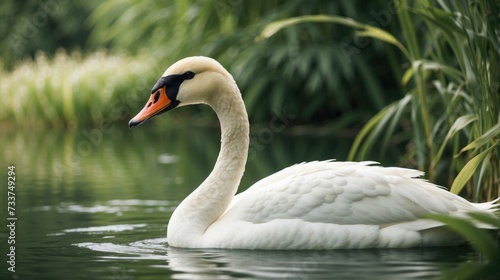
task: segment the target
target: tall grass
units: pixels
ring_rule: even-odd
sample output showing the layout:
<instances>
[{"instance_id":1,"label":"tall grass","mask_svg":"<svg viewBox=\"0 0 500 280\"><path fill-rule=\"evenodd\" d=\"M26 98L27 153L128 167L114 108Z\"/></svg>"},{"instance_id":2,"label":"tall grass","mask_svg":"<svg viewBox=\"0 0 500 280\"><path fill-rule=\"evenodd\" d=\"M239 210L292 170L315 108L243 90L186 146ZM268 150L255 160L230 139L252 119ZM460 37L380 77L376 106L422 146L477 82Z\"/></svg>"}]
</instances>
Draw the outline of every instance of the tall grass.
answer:
<instances>
[{"instance_id":1,"label":"tall grass","mask_svg":"<svg viewBox=\"0 0 500 280\"><path fill-rule=\"evenodd\" d=\"M64 51L58 51L52 59L42 53L38 54L34 60L26 60L20 63L10 72L3 71L0 76L0 90L2 98L0 105L0 119L5 126L11 123L26 125L60 126L73 127L78 125L97 124L104 120L115 121L127 114L129 109L136 109L142 105L142 101L134 102L134 96L147 94L159 71L153 67L149 60L143 57L132 58L121 55L111 55L101 51L85 56L79 51L75 51L69 54Z\"/></svg>"},{"instance_id":2,"label":"tall grass","mask_svg":"<svg viewBox=\"0 0 500 280\"><path fill-rule=\"evenodd\" d=\"M346 18L324 15L293 18L272 23L262 32L261 37L268 38L283 28L303 22L331 22L355 28L359 36L368 36L395 46L403 53L406 60L399 63L410 65L404 72L394 75L402 77L400 82L406 93L401 99L385 107L367 123L357 137L351 149L349 159L365 159L376 145L382 158L396 136L410 139L405 157L407 163L425 171L430 180L451 187L451 192L460 193L466 186L467 194L475 200L491 199L497 197L500 191L500 36L500 22L498 1L417 1L395 0L395 6L399 8L397 12L397 19L401 28L401 39L382 29ZM418 37L416 30L422 33ZM411 124L404 121L411 120Z\"/></svg>"}]
</instances>

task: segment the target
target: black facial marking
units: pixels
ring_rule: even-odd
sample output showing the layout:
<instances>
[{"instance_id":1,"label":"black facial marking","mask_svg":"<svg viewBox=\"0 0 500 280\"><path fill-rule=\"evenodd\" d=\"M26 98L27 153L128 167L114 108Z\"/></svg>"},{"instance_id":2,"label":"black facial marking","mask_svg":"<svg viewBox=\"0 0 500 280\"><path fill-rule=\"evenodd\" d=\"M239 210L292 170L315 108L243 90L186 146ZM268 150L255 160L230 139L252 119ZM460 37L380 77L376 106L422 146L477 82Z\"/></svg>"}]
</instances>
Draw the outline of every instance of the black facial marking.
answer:
<instances>
[{"instance_id":1,"label":"black facial marking","mask_svg":"<svg viewBox=\"0 0 500 280\"><path fill-rule=\"evenodd\" d=\"M196 74L191 71L188 71L184 73L185 80L186 79L190 79L194 78L195 75Z\"/></svg>"},{"instance_id":2,"label":"black facial marking","mask_svg":"<svg viewBox=\"0 0 500 280\"><path fill-rule=\"evenodd\" d=\"M192 79L195 75L192 71L188 71L183 74L171 75L160 78L156 84L152 87L151 94L156 94L156 92L158 92L160 88L166 87L166 92L169 99L173 101L176 101L176 99L179 88L183 81L190 79ZM155 99L156 101L156 96Z\"/></svg>"},{"instance_id":3,"label":"black facial marking","mask_svg":"<svg viewBox=\"0 0 500 280\"><path fill-rule=\"evenodd\" d=\"M158 102L160 95L160 91L158 91L160 90L156 91L154 98L154 103Z\"/></svg>"},{"instance_id":4,"label":"black facial marking","mask_svg":"<svg viewBox=\"0 0 500 280\"><path fill-rule=\"evenodd\" d=\"M157 103L160 97L161 93L160 89L165 88L165 93L170 101L170 104L161 110L150 116L146 119L140 121L136 121L135 122L133 118L129 123L129 127L132 127L138 125L155 116L166 112L178 106L180 102L177 99L177 95L181 84L186 80L193 79L195 75L192 71L188 71L182 74L172 75L161 77L153 87L150 94L154 94L153 102L149 102L146 107L148 108L154 104Z\"/></svg>"}]
</instances>

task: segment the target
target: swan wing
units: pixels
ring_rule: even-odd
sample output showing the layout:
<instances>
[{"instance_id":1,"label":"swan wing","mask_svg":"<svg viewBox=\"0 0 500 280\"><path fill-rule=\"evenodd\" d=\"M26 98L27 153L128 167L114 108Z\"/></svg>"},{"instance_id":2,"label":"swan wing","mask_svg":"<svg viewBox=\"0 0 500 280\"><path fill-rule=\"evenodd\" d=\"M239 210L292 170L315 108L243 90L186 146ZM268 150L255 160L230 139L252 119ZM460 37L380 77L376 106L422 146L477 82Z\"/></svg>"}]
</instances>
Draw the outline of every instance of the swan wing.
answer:
<instances>
[{"instance_id":1,"label":"swan wing","mask_svg":"<svg viewBox=\"0 0 500 280\"><path fill-rule=\"evenodd\" d=\"M285 219L299 220L314 223L378 225L383 228L406 223L415 230L420 230L441 225L436 222L416 222L421 216L428 214L458 214L478 210L465 200L446 191L424 180L415 178L424 174L420 171L401 168L373 166L374 162L344 162L322 161L297 164L261 180L244 192L236 196L227 211L219 218L219 222L242 221L256 224Z\"/></svg>"}]
</instances>

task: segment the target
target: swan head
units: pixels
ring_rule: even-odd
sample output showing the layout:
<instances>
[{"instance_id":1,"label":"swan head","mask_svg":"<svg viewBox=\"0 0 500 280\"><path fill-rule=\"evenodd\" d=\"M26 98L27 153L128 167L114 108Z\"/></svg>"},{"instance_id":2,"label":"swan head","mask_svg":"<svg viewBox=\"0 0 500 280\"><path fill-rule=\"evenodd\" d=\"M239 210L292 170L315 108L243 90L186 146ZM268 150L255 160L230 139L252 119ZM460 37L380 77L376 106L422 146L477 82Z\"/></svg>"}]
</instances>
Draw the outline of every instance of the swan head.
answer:
<instances>
[{"instance_id":1,"label":"swan head","mask_svg":"<svg viewBox=\"0 0 500 280\"><path fill-rule=\"evenodd\" d=\"M151 91L150 97L144 108L133 118L129 122L129 128L138 125L155 116L166 112L176 107L194 104L212 104L215 95L224 94L231 91L220 90L228 86L237 88L233 78L229 72L218 62L211 58L199 56L182 59L170 66L154 86Z\"/></svg>"}]
</instances>

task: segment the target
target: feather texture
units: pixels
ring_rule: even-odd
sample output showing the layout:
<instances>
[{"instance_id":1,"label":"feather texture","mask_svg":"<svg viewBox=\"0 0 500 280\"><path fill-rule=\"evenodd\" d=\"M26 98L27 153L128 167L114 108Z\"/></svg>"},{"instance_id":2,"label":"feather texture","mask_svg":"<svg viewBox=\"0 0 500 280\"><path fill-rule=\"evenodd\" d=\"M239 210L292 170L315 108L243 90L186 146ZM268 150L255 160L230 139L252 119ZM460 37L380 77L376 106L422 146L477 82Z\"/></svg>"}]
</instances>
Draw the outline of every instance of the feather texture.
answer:
<instances>
[{"instance_id":1,"label":"feather texture","mask_svg":"<svg viewBox=\"0 0 500 280\"><path fill-rule=\"evenodd\" d=\"M206 239L207 247L222 247L231 239L235 248L264 248L289 249L395 247L407 247L437 245L453 245L459 242L451 232L439 229L442 234L430 240L425 235L434 234L431 229L443 227L441 223L422 217L431 214L443 214L460 217L469 212L480 212L479 208L464 199L421 179L414 178L423 174L419 171L400 168L374 166L375 162L345 162L324 161L304 163L292 166L261 180L244 192L236 196L226 212L210 226L205 236L217 237Z\"/></svg>"}]
</instances>

